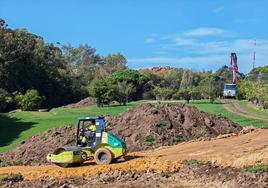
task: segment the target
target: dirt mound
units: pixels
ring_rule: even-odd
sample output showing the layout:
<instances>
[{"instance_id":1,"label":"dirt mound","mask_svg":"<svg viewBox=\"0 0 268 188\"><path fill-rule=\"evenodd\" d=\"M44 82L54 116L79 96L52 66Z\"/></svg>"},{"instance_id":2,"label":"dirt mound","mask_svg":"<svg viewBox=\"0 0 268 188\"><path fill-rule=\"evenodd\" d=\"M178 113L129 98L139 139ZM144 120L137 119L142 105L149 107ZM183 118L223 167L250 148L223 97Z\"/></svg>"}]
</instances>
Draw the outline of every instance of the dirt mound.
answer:
<instances>
[{"instance_id":1,"label":"dirt mound","mask_svg":"<svg viewBox=\"0 0 268 188\"><path fill-rule=\"evenodd\" d=\"M66 108L75 108L84 107L96 104L94 99L90 97L86 97L88 98L83 99L76 103L69 104L65 106L62 107Z\"/></svg>"},{"instance_id":2,"label":"dirt mound","mask_svg":"<svg viewBox=\"0 0 268 188\"><path fill-rule=\"evenodd\" d=\"M175 172L168 172L157 173L150 171L114 171L101 173L89 179L86 179L82 177L75 177L62 179L42 180L38 179L29 181L29 180L22 181L14 180L10 180L0 181L0 186L3 187L105 187L109 188L114 187L188 187L194 188L199 187L256 187L263 188L268 186L267 177L268 179L268 172L262 171L255 173L250 173L242 172L238 169L229 167L225 168L222 168L208 164L184 164Z\"/></svg>"},{"instance_id":3,"label":"dirt mound","mask_svg":"<svg viewBox=\"0 0 268 188\"><path fill-rule=\"evenodd\" d=\"M107 117L107 128L112 130L112 132L125 140L128 147L128 151L138 151L166 145L173 145L183 141L187 141L205 137L216 137L223 134L237 133L242 130L242 127L223 117L219 116L211 115L207 113L199 111L196 107L187 107L169 104L144 104L132 109L131 109L120 115L113 117Z\"/></svg>"},{"instance_id":4,"label":"dirt mound","mask_svg":"<svg viewBox=\"0 0 268 188\"><path fill-rule=\"evenodd\" d=\"M17 146L6 153L0 155L0 163L2 160L2 165L37 165L46 163L46 156L47 154L64 145L71 145L75 144L75 140L76 128L77 127L69 125L69 126L60 127L51 129L39 135L34 136L30 137L24 141L23 141Z\"/></svg>"},{"instance_id":5,"label":"dirt mound","mask_svg":"<svg viewBox=\"0 0 268 188\"><path fill-rule=\"evenodd\" d=\"M129 151L138 151L146 149L150 149L165 145L173 145L183 141L206 137L216 137L221 134L238 133L242 128L238 125L225 118L208 114L200 111L193 107L181 107L177 105L160 104L160 105L144 104L115 117L107 117L107 128L112 130L112 132L125 140ZM2 165L37 165L46 163L46 155L54 151L55 149L64 145L71 145L75 144L76 126L66 126L57 128L51 129L39 135L30 137L8 152L4 154L0 154L0 160L2 161Z\"/></svg>"}]
</instances>

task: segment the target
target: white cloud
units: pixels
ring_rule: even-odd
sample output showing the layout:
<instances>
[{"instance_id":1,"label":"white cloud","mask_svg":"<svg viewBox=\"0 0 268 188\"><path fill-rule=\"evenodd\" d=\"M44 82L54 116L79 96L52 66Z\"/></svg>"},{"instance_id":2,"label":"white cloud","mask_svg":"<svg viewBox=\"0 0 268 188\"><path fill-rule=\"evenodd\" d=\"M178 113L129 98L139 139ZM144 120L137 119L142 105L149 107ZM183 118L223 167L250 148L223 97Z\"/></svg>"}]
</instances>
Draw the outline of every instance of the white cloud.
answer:
<instances>
[{"instance_id":1,"label":"white cloud","mask_svg":"<svg viewBox=\"0 0 268 188\"><path fill-rule=\"evenodd\" d=\"M147 43L151 43L155 42L155 39L153 38L149 38L145 39L146 44Z\"/></svg>"},{"instance_id":2,"label":"white cloud","mask_svg":"<svg viewBox=\"0 0 268 188\"><path fill-rule=\"evenodd\" d=\"M225 34L225 31L222 29L218 28L200 27L202 28L193 29L188 31L183 34L186 36L192 36L190 37L197 36L205 36L220 35Z\"/></svg>"},{"instance_id":3,"label":"white cloud","mask_svg":"<svg viewBox=\"0 0 268 188\"><path fill-rule=\"evenodd\" d=\"M239 71L246 73L250 71L252 67L252 59L254 47L253 43L253 39L247 38L221 37L223 36L227 36L230 32L217 28L208 28L200 27L202 28L195 29L177 34L169 35L165 36L151 37L157 45L157 50L154 51L151 56L143 58L135 58L129 59L129 65L133 68L139 68L139 65L150 67L155 66L171 66L188 68L198 70L206 69L215 70L224 65L229 65L229 56L231 52L237 52ZM256 55L256 66L261 66L268 65L268 39L257 39L257 46L255 47ZM215 37L204 38L196 36L214 36Z\"/></svg>"},{"instance_id":4,"label":"white cloud","mask_svg":"<svg viewBox=\"0 0 268 188\"><path fill-rule=\"evenodd\" d=\"M224 65L229 65L229 55L232 51L236 52L238 57L238 61L239 71L246 73L250 71L252 67L252 58L254 46L253 45L253 40L249 39L239 39L231 41L223 41L203 42L196 40L188 40L181 39L174 41L174 45L170 44L165 50L176 50L182 54L178 57L172 57L167 54L161 56L157 56L141 58L136 58L128 59L128 64L133 68L140 68L139 64L147 68L155 66L167 66L180 67L187 68L195 70L211 70L215 71L220 67ZM256 53L256 66L261 66L268 65L268 40L261 39L257 40ZM187 52L191 52L190 56Z\"/></svg>"},{"instance_id":5,"label":"white cloud","mask_svg":"<svg viewBox=\"0 0 268 188\"><path fill-rule=\"evenodd\" d=\"M192 39L184 38L176 38L175 41L175 45L178 46L189 46L196 45L196 41Z\"/></svg>"},{"instance_id":6,"label":"white cloud","mask_svg":"<svg viewBox=\"0 0 268 188\"><path fill-rule=\"evenodd\" d=\"M195 70L201 70L205 69L208 70L208 66L211 70L214 70L223 65L223 59L226 57L214 55L216 56L209 56L189 57L162 57L164 56L152 57L140 58L128 59L128 64L133 68L140 68L138 65L142 64L147 66L143 66L143 68L148 68L156 66L164 66L181 67L190 69ZM229 57L225 58L228 59L228 58Z\"/></svg>"},{"instance_id":7,"label":"white cloud","mask_svg":"<svg viewBox=\"0 0 268 188\"><path fill-rule=\"evenodd\" d=\"M214 71L221 67L221 66L225 65L229 66L229 54L225 54L227 55L219 55L201 56L191 57L193 56L185 57L168 57L158 56L152 57L138 58L128 59L128 65L133 68L139 69L140 68L150 68L156 66L169 66L181 68L186 68L191 69L197 71L206 70L210 70ZM252 55L250 54L241 54L238 58L238 63L239 71L245 73L249 72L252 68ZM256 66L262 66L267 65L268 55L262 54L260 54L257 59L256 64ZM140 67L141 64L145 66Z\"/></svg>"}]
</instances>

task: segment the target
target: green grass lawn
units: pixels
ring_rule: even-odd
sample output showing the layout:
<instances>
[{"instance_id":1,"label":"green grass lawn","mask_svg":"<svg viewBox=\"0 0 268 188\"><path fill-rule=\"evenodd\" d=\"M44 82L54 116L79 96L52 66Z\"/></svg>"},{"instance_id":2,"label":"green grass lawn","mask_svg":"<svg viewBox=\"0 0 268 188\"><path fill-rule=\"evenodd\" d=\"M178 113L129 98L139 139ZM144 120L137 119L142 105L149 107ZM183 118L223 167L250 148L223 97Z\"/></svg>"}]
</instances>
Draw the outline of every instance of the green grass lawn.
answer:
<instances>
[{"instance_id":1,"label":"green grass lawn","mask_svg":"<svg viewBox=\"0 0 268 188\"><path fill-rule=\"evenodd\" d=\"M268 126L268 121L255 120L255 119L248 118L231 113L227 111L223 108L221 104L218 100L216 101L212 104L205 100L201 100L199 101L191 101L189 105L194 106L195 106L199 109L205 112L211 113L212 114L221 115L237 123L242 126L249 126L254 125L252 126L261 127Z\"/></svg>"},{"instance_id":2,"label":"green grass lawn","mask_svg":"<svg viewBox=\"0 0 268 188\"><path fill-rule=\"evenodd\" d=\"M240 105L246 112L255 114L256 116L264 118L268 118L268 109L263 109L259 107L255 106L247 101L245 100L241 100L243 101L239 101Z\"/></svg>"},{"instance_id":3,"label":"green grass lawn","mask_svg":"<svg viewBox=\"0 0 268 188\"><path fill-rule=\"evenodd\" d=\"M106 115L116 115L127 110L127 109L132 108L144 102L142 101L138 101L130 103L126 106L114 106L99 108L95 106L80 108L73 109L61 108L55 108L48 112L24 112L4 113L6 114L0 113L0 153L4 152L8 150L16 145L23 140L30 136L38 134L43 132L50 128L56 127L69 124L76 124L77 118L83 116Z\"/></svg>"}]
</instances>

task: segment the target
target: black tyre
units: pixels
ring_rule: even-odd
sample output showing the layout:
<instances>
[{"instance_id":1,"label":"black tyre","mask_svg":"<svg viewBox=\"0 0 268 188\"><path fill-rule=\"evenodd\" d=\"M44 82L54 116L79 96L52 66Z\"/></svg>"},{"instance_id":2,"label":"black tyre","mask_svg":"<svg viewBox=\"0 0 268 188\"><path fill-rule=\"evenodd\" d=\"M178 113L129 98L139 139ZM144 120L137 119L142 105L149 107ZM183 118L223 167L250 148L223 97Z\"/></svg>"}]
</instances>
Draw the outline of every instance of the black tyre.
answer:
<instances>
[{"instance_id":1,"label":"black tyre","mask_svg":"<svg viewBox=\"0 0 268 188\"><path fill-rule=\"evenodd\" d=\"M95 162L99 165L110 164L112 162L113 158L111 153L108 149L104 148L99 148L101 149L98 149L94 155Z\"/></svg>"}]
</instances>

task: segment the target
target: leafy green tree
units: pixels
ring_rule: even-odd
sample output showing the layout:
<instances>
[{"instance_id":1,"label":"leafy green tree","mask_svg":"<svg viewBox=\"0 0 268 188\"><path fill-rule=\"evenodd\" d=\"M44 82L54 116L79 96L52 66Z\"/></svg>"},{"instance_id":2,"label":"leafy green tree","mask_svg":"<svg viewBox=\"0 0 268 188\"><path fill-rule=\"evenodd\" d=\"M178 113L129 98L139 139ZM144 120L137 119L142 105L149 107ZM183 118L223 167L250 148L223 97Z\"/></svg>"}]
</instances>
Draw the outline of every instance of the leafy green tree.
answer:
<instances>
[{"instance_id":1,"label":"leafy green tree","mask_svg":"<svg viewBox=\"0 0 268 188\"><path fill-rule=\"evenodd\" d=\"M127 105L125 104L129 102L129 97L131 93L135 92L135 87L130 83L125 82L127 81L123 81L121 82L117 82L117 84L115 88L115 91L114 91L116 95L116 98L118 98L120 104L122 104Z\"/></svg>"},{"instance_id":2,"label":"leafy green tree","mask_svg":"<svg viewBox=\"0 0 268 188\"><path fill-rule=\"evenodd\" d=\"M242 80L238 82L237 87L237 94L240 100L241 99L246 99L253 102L253 103L261 106L264 108L268 108L268 82L264 81L251 81L250 75L247 79Z\"/></svg>"},{"instance_id":3,"label":"leafy green tree","mask_svg":"<svg viewBox=\"0 0 268 188\"><path fill-rule=\"evenodd\" d=\"M107 100L107 94L109 90L109 88L105 80L101 79L94 79L90 84L88 89L89 91L89 95L97 99L97 104L99 107L103 107L105 100L106 98Z\"/></svg>"},{"instance_id":4,"label":"leafy green tree","mask_svg":"<svg viewBox=\"0 0 268 188\"><path fill-rule=\"evenodd\" d=\"M103 62L102 58L97 54L96 53L96 49L95 49L90 46L86 44L84 45L80 45L76 48L71 46L72 45L62 45L62 49L65 61L68 62L68 66L71 71L73 74L75 76L80 80L82 85L88 85L93 79L98 78L101 76L98 74L99 70L100 69L98 65L102 64Z\"/></svg>"},{"instance_id":5,"label":"leafy green tree","mask_svg":"<svg viewBox=\"0 0 268 188\"><path fill-rule=\"evenodd\" d=\"M160 87L155 87L153 91L155 95L157 100L166 100L168 96L170 93L170 91L168 89Z\"/></svg>"},{"instance_id":6,"label":"leafy green tree","mask_svg":"<svg viewBox=\"0 0 268 188\"><path fill-rule=\"evenodd\" d=\"M193 85L194 72L193 74L193 72L188 70L184 70L182 78L180 85L180 88L183 89L190 87L194 86Z\"/></svg>"},{"instance_id":7,"label":"leafy green tree","mask_svg":"<svg viewBox=\"0 0 268 188\"><path fill-rule=\"evenodd\" d=\"M268 66L264 66L262 67L257 67L251 70L249 74L248 73L248 78L249 80L258 81L264 81L268 82Z\"/></svg>"},{"instance_id":8,"label":"leafy green tree","mask_svg":"<svg viewBox=\"0 0 268 188\"><path fill-rule=\"evenodd\" d=\"M114 65L119 65L126 66L127 61L125 57L120 53L116 53L118 54L110 54L106 57L104 59L104 63Z\"/></svg>"},{"instance_id":9,"label":"leafy green tree","mask_svg":"<svg viewBox=\"0 0 268 188\"><path fill-rule=\"evenodd\" d=\"M147 87L149 87L148 82L149 82L149 78L135 70L130 70L127 69L123 70L119 70L115 72L108 77L107 78L107 83L108 81L109 85L113 85L115 86L119 83L126 82L126 84L129 84L133 86L133 92L130 93L129 100L135 100L142 99L143 94ZM116 100L116 98L118 97L114 96Z\"/></svg>"},{"instance_id":10,"label":"leafy green tree","mask_svg":"<svg viewBox=\"0 0 268 188\"><path fill-rule=\"evenodd\" d=\"M11 95L5 90L1 88L0 89L0 112L3 111L7 110L8 105L12 103L13 101L13 99Z\"/></svg>"},{"instance_id":11,"label":"leafy green tree","mask_svg":"<svg viewBox=\"0 0 268 188\"><path fill-rule=\"evenodd\" d=\"M212 78L214 77L208 77L204 79L200 82L200 90L202 94L203 97L210 100L211 103L213 103L217 95L216 83L214 79Z\"/></svg>"},{"instance_id":12,"label":"leafy green tree","mask_svg":"<svg viewBox=\"0 0 268 188\"><path fill-rule=\"evenodd\" d=\"M188 104L191 98L191 88L181 88L183 89L179 89L173 96L173 99L179 99L186 100Z\"/></svg>"},{"instance_id":13,"label":"leafy green tree","mask_svg":"<svg viewBox=\"0 0 268 188\"><path fill-rule=\"evenodd\" d=\"M238 81L237 84L237 93L236 95L238 96L236 96L239 100L244 99L249 99L250 97L248 92L249 92L252 88L252 84L253 84L251 81L247 80L240 80L242 81ZM248 90L249 88L250 90Z\"/></svg>"},{"instance_id":14,"label":"leafy green tree","mask_svg":"<svg viewBox=\"0 0 268 188\"><path fill-rule=\"evenodd\" d=\"M127 68L126 65L127 61L125 57L120 53L116 53L118 54L109 54L108 56L104 57L102 62L102 66L99 66L99 75L102 77L100 78L105 78L112 74L113 73L119 70L123 70Z\"/></svg>"},{"instance_id":15,"label":"leafy green tree","mask_svg":"<svg viewBox=\"0 0 268 188\"><path fill-rule=\"evenodd\" d=\"M190 92L189 93L191 97L191 100L196 100L201 99L202 94L201 93L199 88L197 87L192 87L191 89L190 87Z\"/></svg>"},{"instance_id":16,"label":"leafy green tree","mask_svg":"<svg viewBox=\"0 0 268 188\"><path fill-rule=\"evenodd\" d=\"M15 99L17 106L21 109L25 111L28 110L35 110L40 107L43 100L44 99L40 96L38 91L33 89L31 90L27 90L25 94L20 93L15 93Z\"/></svg>"},{"instance_id":17,"label":"leafy green tree","mask_svg":"<svg viewBox=\"0 0 268 188\"><path fill-rule=\"evenodd\" d=\"M261 81L257 83L255 89L254 87L256 94L256 98L257 98L260 105L263 106L264 109L267 109L268 107L268 83L266 82Z\"/></svg>"}]
</instances>

